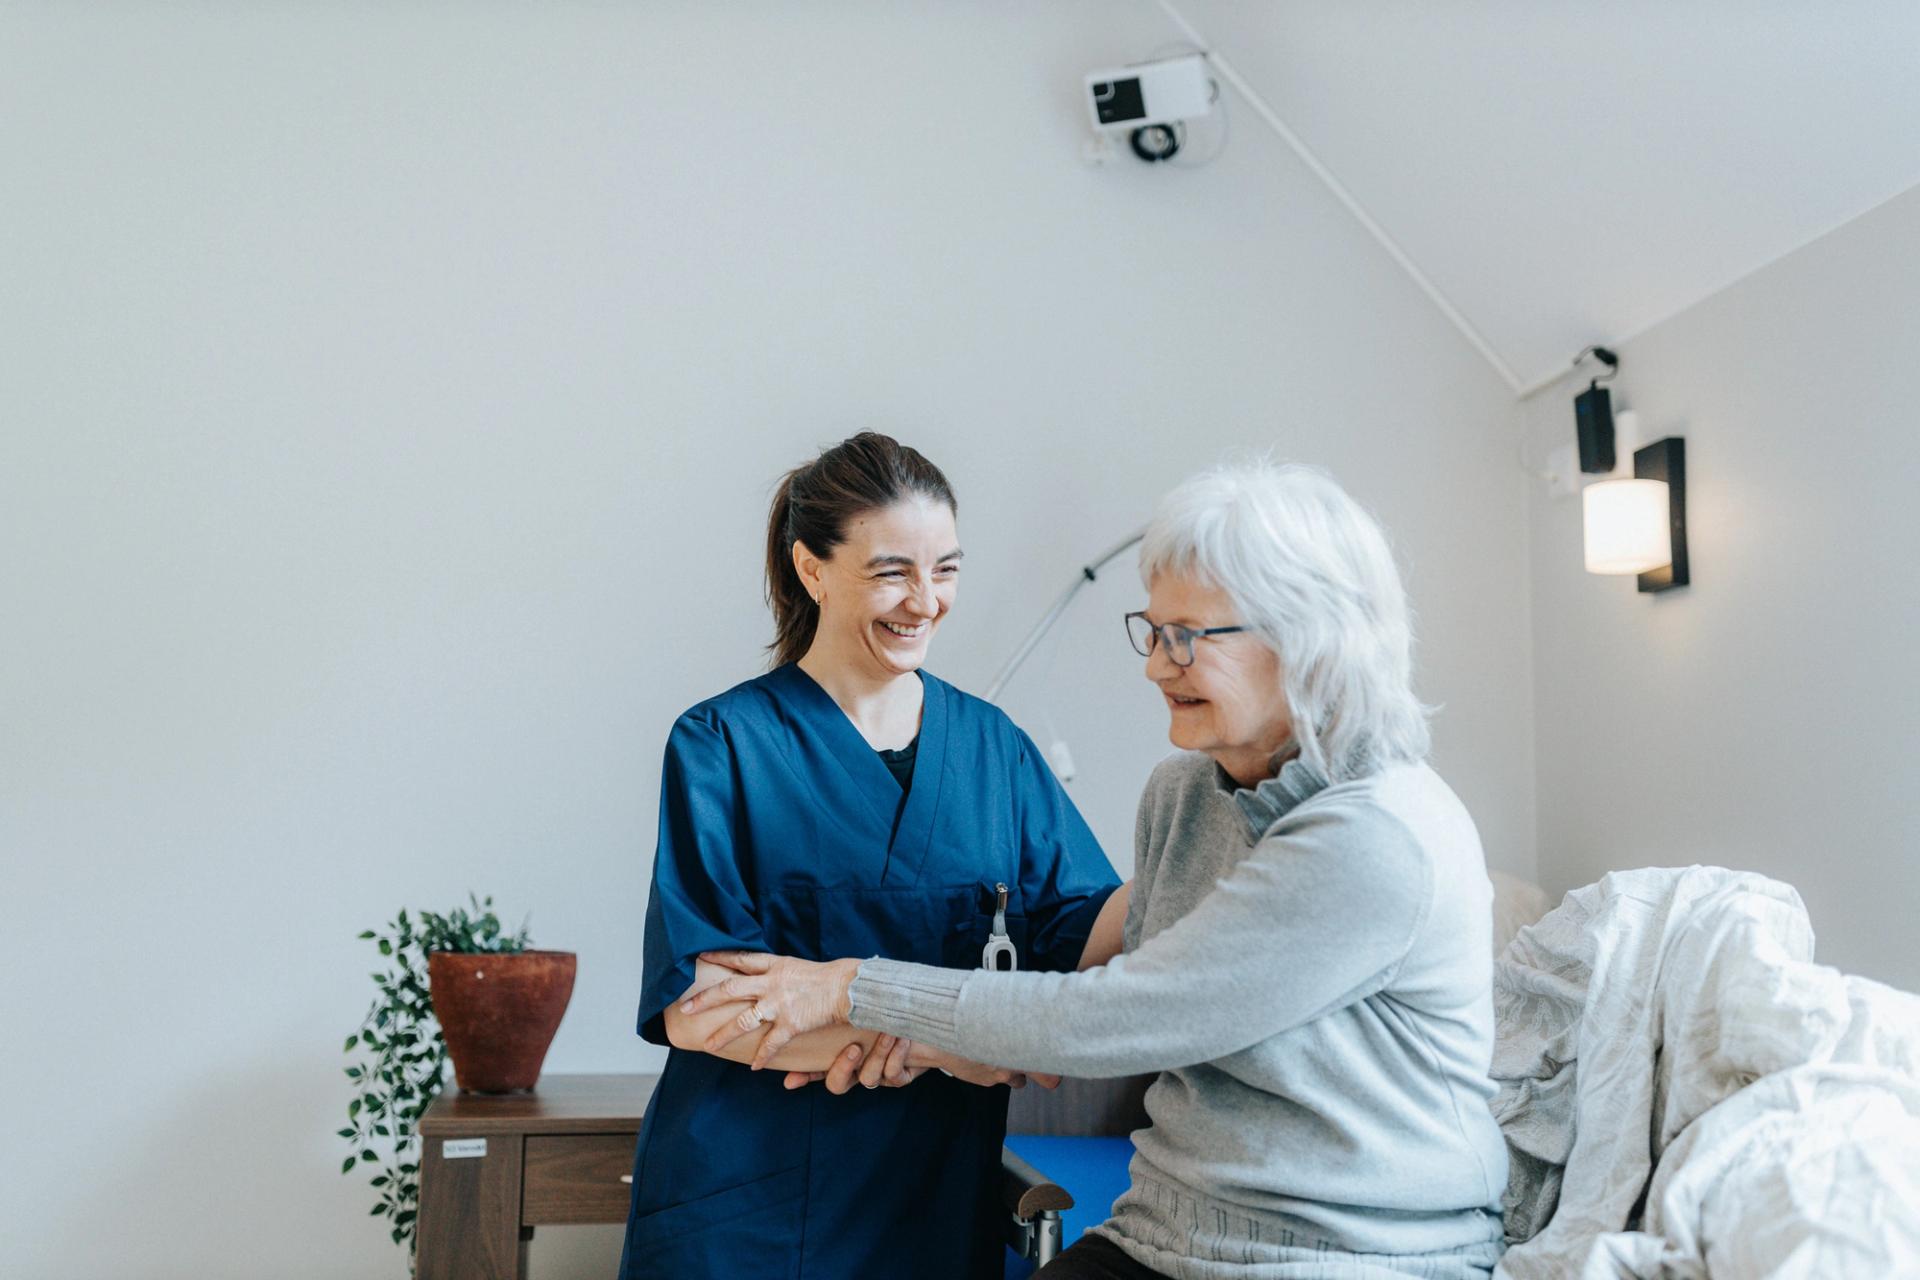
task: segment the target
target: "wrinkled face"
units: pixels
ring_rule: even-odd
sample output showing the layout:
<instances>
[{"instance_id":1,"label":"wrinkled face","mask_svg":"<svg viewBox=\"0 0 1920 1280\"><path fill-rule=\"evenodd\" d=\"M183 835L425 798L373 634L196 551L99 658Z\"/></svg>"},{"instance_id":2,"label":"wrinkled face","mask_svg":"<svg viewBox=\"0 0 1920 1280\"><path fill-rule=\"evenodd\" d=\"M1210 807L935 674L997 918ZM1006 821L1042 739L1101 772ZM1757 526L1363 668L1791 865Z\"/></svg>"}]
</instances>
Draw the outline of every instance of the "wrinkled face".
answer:
<instances>
[{"instance_id":1,"label":"wrinkled face","mask_svg":"<svg viewBox=\"0 0 1920 1280\"><path fill-rule=\"evenodd\" d=\"M922 667L932 636L954 603L961 555L953 509L937 500L915 496L860 514L848 522L845 540L827 561L819 561L801 544L795 544L795 562L802 579L820 602L820 621L814 644L838 661L854 663L874 675L900 675Z\"/></svg>"},{"instance_id":2,"label":"wrinkled face","mask_svg":"<svg viewBox=\"0 0 1920 1280\"><path fill-rule=\"evenodd\" d=\"M1248 761L1262 765L1289 740L1291 728L1278 655L1253 632L1195 638L1193 665L1176 666L1163 643L1156 643L1146 662L1145 675L1159 687L1170 713L1169 737L1174 746L1211 755L1237 777ZM1154 624L1176 623L1195 630L1241 624L1225 591L1176 575L1163 573L1152 580L1146 614Z\"/></svg>"}]
</instances>

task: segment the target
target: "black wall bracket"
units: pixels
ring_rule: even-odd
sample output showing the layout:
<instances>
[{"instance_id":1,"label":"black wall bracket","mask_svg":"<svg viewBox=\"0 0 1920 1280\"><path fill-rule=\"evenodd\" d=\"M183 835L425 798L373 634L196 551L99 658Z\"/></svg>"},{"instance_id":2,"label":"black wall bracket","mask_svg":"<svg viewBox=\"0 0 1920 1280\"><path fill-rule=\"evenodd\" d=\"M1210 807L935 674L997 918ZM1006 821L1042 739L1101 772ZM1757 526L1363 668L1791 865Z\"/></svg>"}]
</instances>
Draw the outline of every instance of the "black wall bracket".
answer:
<instances>
[{"instance_id":1,"label":"black wall bracket","mask_svg":"<svg viewBox=\"0 0 1920 1280\"><path fill-rule=\"evenodd\" d=\"M1636 478L1664 481L1668 487L1672 558L1670 564L1637 576L1638 591L1645 593L1660 592L1689 585L1690 576L1685 524L1685 463L1684 438L1667 436L1634 452L1634 474Z\"/></svg>"}]
</instances>

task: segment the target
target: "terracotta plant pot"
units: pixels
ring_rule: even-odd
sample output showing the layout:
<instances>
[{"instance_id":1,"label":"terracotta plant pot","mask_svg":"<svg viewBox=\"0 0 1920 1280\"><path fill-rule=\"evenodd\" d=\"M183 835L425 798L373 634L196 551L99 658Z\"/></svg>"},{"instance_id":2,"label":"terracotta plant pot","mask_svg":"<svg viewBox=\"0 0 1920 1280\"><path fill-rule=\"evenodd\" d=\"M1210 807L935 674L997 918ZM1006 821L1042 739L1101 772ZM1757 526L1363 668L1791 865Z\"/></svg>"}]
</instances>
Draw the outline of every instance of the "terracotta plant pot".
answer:
<instances>
[{"instance_id":1,"label":"terracotta plant pot","mask_svg":"<svg viewBox=\"0 0 1920 1280\"><path fill-rule=\"evenodd\" d=\"M575 980L576 953L532 950L513 954L477 954L437 951L428 955L429 981L434 1014L440 1023L459 1089L473 1093L506 1093L532 1089L539 1076L544 1058L568 1005Z\"/></svg>"}]
</instances>

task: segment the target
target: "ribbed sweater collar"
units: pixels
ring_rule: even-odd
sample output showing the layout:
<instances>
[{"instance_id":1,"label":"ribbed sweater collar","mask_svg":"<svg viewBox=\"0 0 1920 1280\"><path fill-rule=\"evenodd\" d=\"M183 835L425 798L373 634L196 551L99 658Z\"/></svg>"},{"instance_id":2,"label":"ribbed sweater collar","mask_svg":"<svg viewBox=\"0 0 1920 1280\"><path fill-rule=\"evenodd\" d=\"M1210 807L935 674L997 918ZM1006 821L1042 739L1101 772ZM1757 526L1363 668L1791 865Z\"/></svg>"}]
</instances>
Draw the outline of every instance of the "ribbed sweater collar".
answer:
<instances>
[{"instance_id":1,"label":"ribbed sweater collar","mask_svg":"<svg viewBox=\"0 0 1920 1280\"><path fill-rule=\"evenodd\" d=\"M1250 787L1242 787L1219 766L1215 765L1216 785L1229 794L1243 821L1250 841L1257 842L1286 814L1327 787L1330 780L1296 756L1282 765L1277 774Z\"/></svg>"}]
</instances>

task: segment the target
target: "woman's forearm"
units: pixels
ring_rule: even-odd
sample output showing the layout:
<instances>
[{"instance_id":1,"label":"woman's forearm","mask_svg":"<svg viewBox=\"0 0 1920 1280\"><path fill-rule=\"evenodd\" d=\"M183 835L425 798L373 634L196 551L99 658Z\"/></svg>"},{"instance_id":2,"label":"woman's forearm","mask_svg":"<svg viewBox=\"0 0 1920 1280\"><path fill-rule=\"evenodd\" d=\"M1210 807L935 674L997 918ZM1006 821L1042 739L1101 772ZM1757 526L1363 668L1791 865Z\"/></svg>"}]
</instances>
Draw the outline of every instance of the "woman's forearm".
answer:
<instances>
[{"instance_id":1,"label":"woman's forearm","mask_svg":"<svg viewBox=\"0 0 1920 1280\"><path fill-rule=\"evenodd\" d=\"M1311 839L1266 840L1190 912L1105 965L1075 973L953 971L878 959L864 961L849 988L847 1021L1005 1067L1095 1078L1158 1071L1221 1058L1369 995L1387 981L1412 944L1430 894L1430 863L1409 836L1395 841L1389 831L1361 849L1321 847Z\"/></svg>"},{"instance_id":2,"label":"woman's forearm","mask_svg":"<svg viewBox=\"0 0 1920 1280\"><path fill-rule=\"evenodd\" d=\"M968 972L893 962L865 960L853 987L853 1018L859 1023L911 1040L929 1050L1007 1067L1094 1078L1153 1072L1193 1061L1188 1019L1161 1007L1148 1017L1111 999L1108 966L1074 974Z\"/></svg>"}]
</instances>

